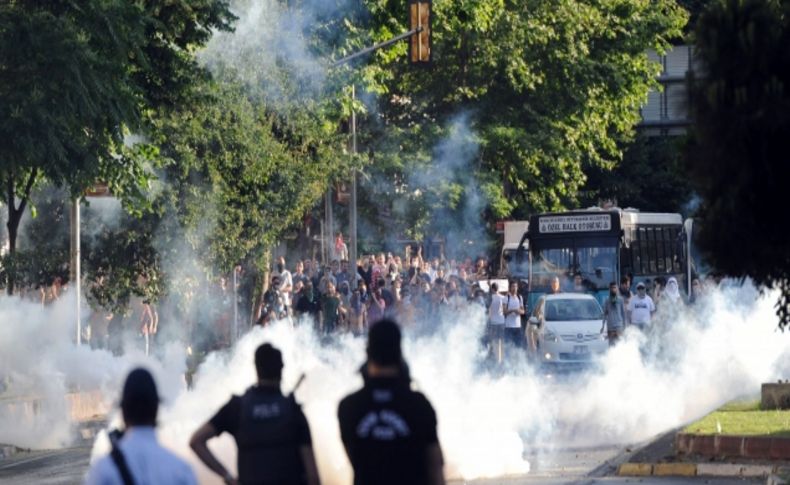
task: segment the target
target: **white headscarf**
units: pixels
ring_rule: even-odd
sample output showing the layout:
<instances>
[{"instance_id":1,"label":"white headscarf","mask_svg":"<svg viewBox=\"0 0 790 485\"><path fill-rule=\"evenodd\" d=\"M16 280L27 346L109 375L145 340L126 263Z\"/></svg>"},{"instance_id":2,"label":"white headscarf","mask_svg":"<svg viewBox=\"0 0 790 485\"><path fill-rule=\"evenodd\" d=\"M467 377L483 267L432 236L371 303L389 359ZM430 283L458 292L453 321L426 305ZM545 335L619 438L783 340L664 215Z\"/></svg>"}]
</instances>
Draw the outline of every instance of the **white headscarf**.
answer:
<instances>
[{"instance_id":1,"label":"white headscarf","mask_svg":"<svg viewBox=\"0 0 790 485\"><path fill-rule=\"evenodd\" d=\"M680 297L677 281L675 277L669 277L666 287L662 295L666 295L669 300L673 302L677 302Z\"/></svg>"}]
</instances>

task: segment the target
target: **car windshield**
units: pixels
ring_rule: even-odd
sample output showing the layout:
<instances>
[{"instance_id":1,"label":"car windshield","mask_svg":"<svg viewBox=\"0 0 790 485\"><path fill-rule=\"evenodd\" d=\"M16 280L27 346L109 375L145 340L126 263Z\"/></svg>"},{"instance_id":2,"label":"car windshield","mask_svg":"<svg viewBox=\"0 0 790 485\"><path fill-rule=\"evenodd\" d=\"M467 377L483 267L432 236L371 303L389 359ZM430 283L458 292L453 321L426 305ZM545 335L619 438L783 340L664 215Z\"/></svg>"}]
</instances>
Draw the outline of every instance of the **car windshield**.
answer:
<instances>
[{"instance_id":1,"label":"car windshield","mask_svg":"<svg viewBox=\"0 0 790 485\"><path fill-rule=\"evenodd\" d=\"M602 317L602 311L598 303L593 299L552 299L545 302L545 321L567 321L590 320L600 320Z\"/></svg>"}]
</instances>

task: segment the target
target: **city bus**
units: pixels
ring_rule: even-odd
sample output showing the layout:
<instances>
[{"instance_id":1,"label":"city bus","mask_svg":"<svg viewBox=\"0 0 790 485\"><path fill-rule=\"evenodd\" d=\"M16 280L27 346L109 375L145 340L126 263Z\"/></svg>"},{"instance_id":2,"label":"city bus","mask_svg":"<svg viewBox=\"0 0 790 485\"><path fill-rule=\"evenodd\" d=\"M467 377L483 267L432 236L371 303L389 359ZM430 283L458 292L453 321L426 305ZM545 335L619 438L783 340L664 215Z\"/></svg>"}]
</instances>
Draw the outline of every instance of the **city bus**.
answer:
<instances>
[{"instance_id":1,"label":"city bus","mask_svg":"<svg viewBox=\"0 0 790 485\"><path fill-rule=\"evenodd\" d=\"M642 213L635 209L593 209L532 215L529 227L523 238L529 241L528 260L529 270L527 302L530 309L540 296L550 291L550 285L554 275L559 277L562 291L572 291L574 274L581 275L585 292L594 294L601 304L607 297L609 284L614 281L619 284L622 277L630 275L632 287L639 281L676 278L680 289L686 290L688 279L686 241L683 219L680 214L662 213Z\"/></svg>"}]
</instances>

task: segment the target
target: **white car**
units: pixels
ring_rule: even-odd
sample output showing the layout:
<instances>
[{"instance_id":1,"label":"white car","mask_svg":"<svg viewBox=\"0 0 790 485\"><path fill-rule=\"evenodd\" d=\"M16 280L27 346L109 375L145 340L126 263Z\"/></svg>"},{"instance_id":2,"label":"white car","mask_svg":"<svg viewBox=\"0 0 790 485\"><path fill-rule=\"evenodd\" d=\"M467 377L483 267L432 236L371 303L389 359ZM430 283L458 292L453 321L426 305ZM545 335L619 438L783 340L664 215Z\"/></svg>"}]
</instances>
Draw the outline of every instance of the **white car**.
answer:
<instances>
[{"instance_id":1,"label":"white car","mask_svg":"<svg viewBox=\"0 0 790 485\"><path fill-rule=\"evenodd\" d=\"M529 320L527 335L528 349L535 361L545 364L576 365L589 363L593 357L606 352L609 346L606 334L602 329L603 323L603 310L594 296L588 294L566 293L545 295L539 299Z\"/></svg>"}]
</instances>

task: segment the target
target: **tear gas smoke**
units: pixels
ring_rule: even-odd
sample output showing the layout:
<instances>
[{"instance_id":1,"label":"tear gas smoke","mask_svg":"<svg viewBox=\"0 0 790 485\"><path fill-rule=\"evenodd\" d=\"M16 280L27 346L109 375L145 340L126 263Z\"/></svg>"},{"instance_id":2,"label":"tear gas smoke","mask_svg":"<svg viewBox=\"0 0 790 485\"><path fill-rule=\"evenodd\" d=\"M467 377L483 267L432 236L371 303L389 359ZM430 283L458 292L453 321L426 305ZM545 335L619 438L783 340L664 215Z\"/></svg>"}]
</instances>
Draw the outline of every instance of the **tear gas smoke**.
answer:
<instances>
[{"instance_id":1,"label":"tear gas smoke","mask_svg":"<svg viewBox=\"0 0 790 485\"><path fill-rule=\"evenodd\" d=\"M204 50L199 53L199 59L214 72L230 71L255 91L263 92L268 103L277 109L289 106L297 100L318 92L326 78L326 65L311 54L305 33L323 9L330 8L327 4L336 2L309 1L301 3L299 8L292 8L289 3L275 0L237 0L231 3L231 9L238 18L232 32L216 32Z\"/></svg>"},{"instance_id":2,"label":"tear gas smoke","mask_svg":"<svg viewBox=\"0 0 790 485\"><path fill-rule=\"evenodd\" d=\"M589 370L554 380L522 360L515 358L503 372L489 372L479 343L484 321L483 310L473 307L445 319L429 334L406 329L404 348L416 387L426 394L437 410L440 437L449 476L469 479L530 471L525 453L536 447L550 453L549 443L556 447L634 443L696 418L731 399L755 393L761 382L774 379L790 371L790 350L784 336L776 336L775 294L759 297L752 287L724 290L683 315L653 344L639 333L627 333L624 340ZM362 385L356 371L364 356L364 340L344 335L329 344L322 344L306 324L293 329L282 322L247 334L230 354L212 354L197 373L194 391L183 392L166 406L161 415L161 438L194 464L204 483L218 483L185 447L191 432L213 415L232 393L241 393L254 382L253 349L266 340L282 349L285 358L284 391L288 391L303 371L308 377L296 394L309 420L322 479L329 484L349 483L351 474L339 437L336 410L339 398ZM235 466L235 444L226 436L211 445L229 467Z\"/></svg>"},{"instance_id":3,"label":"tear gas smoke","mask_svg":"<svg viewBox=\"0 0 790 485\"><path fill-rule=\"evenodd\" d=\"M145 365L153 371L165 396L174 397L181 391L185 359L183 351L175 345L164 350L162 362L150 359L133 349L123 357L116 357L106 351L92 350L88 346L76 347L73 343L74 329L73 312L75 302L72 294L66 293L51 306L44 308L41 304L22 300L16 297L0 297L0 443L33 448L50 448L68 445L73 439L67 393L99 390L104 398L103 407L109 408L118 397L117 391L126 373L136 365ZM87 318L89 311L87 307L82 308L83 315Z\"/></svg>"}]
</instances>

